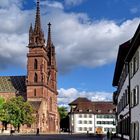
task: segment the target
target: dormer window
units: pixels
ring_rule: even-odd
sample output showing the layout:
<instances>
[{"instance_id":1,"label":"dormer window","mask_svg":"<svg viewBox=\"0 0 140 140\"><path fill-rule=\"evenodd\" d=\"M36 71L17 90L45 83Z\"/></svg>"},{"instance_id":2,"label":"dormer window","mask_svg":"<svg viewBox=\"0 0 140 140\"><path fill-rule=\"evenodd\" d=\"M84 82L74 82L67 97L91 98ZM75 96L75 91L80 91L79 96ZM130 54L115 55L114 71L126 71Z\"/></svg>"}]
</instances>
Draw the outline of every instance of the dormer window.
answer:
<instances>
[{"instance_id":1,"label":"dormer window","mask_svg":"<svg viewBox=\"0 0 140 140\"><path fill-rule=\"evenodd\" d=\"M100 109L96 109L98 110L96 111L100 113L102 111Z\"/></svg>"},{"instance_id":2,"label":"dormer window","mask_svg":"<svg viewBox=\"0 0 140 140\"><path fill-rule=\"evenodd\" d=\"M109 113L112 113L114 111L112 110L108 110Z\"/></svg>"},{"instance_id":3,"label":"dormer window","mask_svg":"<svg viewBox=\"0 0 140 140\"><path fill-rule=\"evenodd\" d=\"M87 110L88 112L92 112L92 110L90 109Z\"/></svg>"}]
</instances>

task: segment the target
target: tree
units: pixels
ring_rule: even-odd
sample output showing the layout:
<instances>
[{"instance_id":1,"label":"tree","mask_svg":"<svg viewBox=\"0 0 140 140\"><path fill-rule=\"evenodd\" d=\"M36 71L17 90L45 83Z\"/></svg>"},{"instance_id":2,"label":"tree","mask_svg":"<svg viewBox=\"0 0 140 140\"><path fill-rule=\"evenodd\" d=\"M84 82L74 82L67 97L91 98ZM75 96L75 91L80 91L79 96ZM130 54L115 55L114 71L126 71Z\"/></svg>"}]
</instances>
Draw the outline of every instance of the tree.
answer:
<instances>
[{"instance_id":1,"label":"tree","mask_svg":"<svg viewBox=\"0 0 140 140\"><path fill-rule=\"evenodd\" d=\"M4 98L0 97L0 120L5 128L6 130L7 128L7 126L8 122L6 120L7 114L4 109L5 102Z\"/></svg>"},{"instance_id":2,"label":"tree","mask_svg":"<svg viewBox=\"0 0 140 140\"><path fill-rule=\"evenodd\" d=\"M64 131L68 131L69 127L69 120L68 111L66 107L58 107L58 109L60 117L60 128Z\"/></svg>"},{"instance_id":3,"label":"tree","mask_svg":"<svg viewBox=\"0 0 140 140\"><path fill-rule=\"evenodd\" d=\"M23 97L19 96L18 97L14 97L9 100L8 100L4 103L3 107L5 114L3 120L6 124L11 124L13 125L15 129L19 131L21 125L27 124L31 124L33 123L35 119L33 115L33 109L31 105L30 106L29 102L25 101Z\"/></svg>"},{"instance_id":4,"label":"tree","mask_svg":"<svg viewBox=\"0 0 140 140\"><path fill-rule=\"evenodd\" d=\"M58 111L60 116L60 120L65 118L68 114L67 108L62 106L63 107L58 107Z\"/></svg>"}]
</instances>

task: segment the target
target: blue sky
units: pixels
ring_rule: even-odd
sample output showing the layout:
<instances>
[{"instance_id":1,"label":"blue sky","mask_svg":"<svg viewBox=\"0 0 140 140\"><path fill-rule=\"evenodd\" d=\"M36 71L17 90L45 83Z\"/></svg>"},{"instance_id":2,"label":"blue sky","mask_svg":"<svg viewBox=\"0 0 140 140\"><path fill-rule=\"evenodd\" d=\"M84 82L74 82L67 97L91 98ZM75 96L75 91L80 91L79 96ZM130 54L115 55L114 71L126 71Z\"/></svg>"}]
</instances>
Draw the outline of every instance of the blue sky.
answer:
<instances>
[{"instance_id":1,"label":"blue sky","mask_svg":"<svg viewBox=\"0 0 140 140\"><path fill-rule=\"evenodd\" d=\"M47 36L47 25L49 21L52 23L52 39L56 48L58 69L58 85L59 97L58 99L59 105L66 105L79 96L85 96L92 100L112 100L112 92L115 90L112 86L112 82L118 48L120 44L126 41L132 37L140 21L139 15L140 15L140 0L41 0L42 28ZM35 0L1 0L0 5L0 42L2 42L0 45L0 75L26 75L26 54L28 51L27 47L28 43L28 31L31 21L34 25L35 9Z\"/></svg>"}]
</instances>

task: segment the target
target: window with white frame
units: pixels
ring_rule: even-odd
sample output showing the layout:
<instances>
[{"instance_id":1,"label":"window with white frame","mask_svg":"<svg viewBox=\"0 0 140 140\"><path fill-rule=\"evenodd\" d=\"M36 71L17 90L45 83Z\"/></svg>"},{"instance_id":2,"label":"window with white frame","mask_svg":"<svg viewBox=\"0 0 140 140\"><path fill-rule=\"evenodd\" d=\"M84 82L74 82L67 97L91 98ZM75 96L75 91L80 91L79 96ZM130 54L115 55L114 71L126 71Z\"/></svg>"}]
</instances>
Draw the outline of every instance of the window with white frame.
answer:
<instances>
[{"instance_id":1,"label":"window with white frame","mask_svg":"<svg viewBox=\"0 0 140 140\"><path fill-rule=\"evenodd\" d=\"M136 106L139 102L139 86L138 85L132 90L131 95L131 107L132 107Z\"/></svg>"},{"instance_id":2,"label":"window with white frame","mask_svg":"<svg viewBox=\"0 0 140 140\"><path fill-rule=\"evenodd\" d=\"M131 139L134 140L139 140L139 123L137 122L133 122L131 125Z\"/></svg>"},{"instance_id":3,"label":"window with white frame","mask_svg":"<svg viewBox=\"0 0 140 140\"><path fill-rule=\"evenodd\" d=\"M130 77L134 76L133 75L133 62L134 61L130 62Z\"/></svg>"},{"instance_id":4,"label":"window with white frame","mask_svg":"<svg viewBox=\"0 0 140 140\"><path fill-rule=\"evenodd\" d=\"M139 140L139 123L137 121L135 124L135 140Z\"/></svg>"},{"instance_id":5,"label":"window with white frame","mask_svg":"<svg viewBox=\"0 0 140 140\"><path fill-rule=\"evenodd\" d=\"M89 124L92 124L92 121L89 121Z\"/></svg>"},{"instance_id":6,"label":"window with white frame","mask_svg":"<svg viewBox=\"0 0 140 140\"><path fill-rule=\"evenodd\" d=\"M133 93L132 91L130 95L131 97L131 107L135 106L134 105Z\"/></svg>"},{"instance_id":7,"label":"window with white frame","mask_svg":"<svg viewBox=\"0 0 140 140\"><path fill-rule=\"evenodd\" d=\"M85 119L84 124L87 124L87 121Z\"/></svg>"},{"instance_id":8,"label":"window with white frame","mask_svg":"<svg viewBox=\"0 0 140 140\"><path fill-rule=\"evenodd\" d=\"M92 118L92 114L89 114L89 118Z\"/></svg>"},{"instance_id":9,"label":"window with white frame","mask_svg":"<svg viewBox=\"0 0 140 140\"><path fill-rule=\"evenodd\" d=\"M128 90L125 90L126 98L126 103L128 106L129 101L128 92Z\"/></svg>"},{"instance_id":10,"label":"window with white frame","mask_svg":"<svg viewBox=\"0 0 140 140\"><path fill-rule=\"evenodd\" d=\"M87 127L84 127L84 131L87 131Z\"/></svg>"},{"instance_id":11,"label":"window with white frame","mask_svg":"<svg viewBox=\"0 0 140 140\"><path fill-rule=\"evenodd\" d=\"M84 114L84 118L87 118L87 114Z\"/></svg>"},{"instance_id":12,"label":"window with white frame","mask_svg":"<svg viewBox=\"0 0 140 140\"><path fill-rule=\"evenodd\" d=\"M79 131L82 131L82 127L79 127Z\"/></svg>"},{"instance_id":13,"label":"window with white frame","mask_svg":"<svg viewBox=\"0 0 140 140\"><path fill-rule=\"evenodd\" d=\"M135 88L135 104L136 106L139 102L139 88L138 84Z\"/></svg>"},{"instance_id":14,"label":"window with white frame","mask_svg":"<svg viewBox=\"0 0 140 140\"><path fill-rule=\"evenodd\" d=\"M138 50L132 59L129 65L130 69L130 76L132 79L133 76L137 71L139 67L139 53Z\"/></svg>"},{"instance_id":15,"label":"window with white frame","mask_svg":"<svg viewBox=\"0 0 140 140\"><path fill-rule=\"evenodd\" d=\"M79 124L82 124L82 120L79 120Z\"/></svg>"},{"instance_id":16,"label":"window with white frame","mask_svg":"<svg viewBox=\"0 0 140 140\"><path fill-rule=\"evenodd\" d=\"M89 131L92 131L92 127L89 127Z\"/></svg>"},{"instance_id":17,"label":"window with white frame","mask_svg":"<svg viewBox=\"0 0 140 140\"><path fill-rule=\"evenodd\" d=\"M137 52L133 60L134 62L133 61L134 65L134 73L137 72L137 71L139 67L139 52Z\"/></svg>"}]
</instances>

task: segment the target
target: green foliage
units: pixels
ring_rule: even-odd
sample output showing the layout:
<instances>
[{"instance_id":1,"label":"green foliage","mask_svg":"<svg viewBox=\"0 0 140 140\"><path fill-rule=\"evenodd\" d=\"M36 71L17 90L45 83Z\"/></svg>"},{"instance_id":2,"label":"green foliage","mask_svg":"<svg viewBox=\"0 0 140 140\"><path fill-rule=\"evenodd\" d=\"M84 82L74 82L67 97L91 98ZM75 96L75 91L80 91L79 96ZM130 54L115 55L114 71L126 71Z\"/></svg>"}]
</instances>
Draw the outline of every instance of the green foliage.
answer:
<instances>
[{"instance_id":1,"label":"green foliage","mask_svg":"<svg viewBox=\"0 0 140 140\"><path fill-rule=\"evenodd\" d=\"M62 106L63 107L58 107L58 111L60 116L60 120L61 120L67 117L68 113L67 108Z\"/></svg>"},{"instance_id":2,"label":"green foliage","mask_svg":"<svg viewBox=\"0 0 140 140\"><path fill-rule=\"evenodd\" d=\"M66 107L58 107L58 109L60 117L60 127L62 130L63 131L68 131L69 127L69 120L68 111Z\"/></svg>"},{"instance_id":3,"label":"green foliage","mask_svg":"<svg viewBox=\"0 0 140 140\"><path fill-rule=\"evenodd\" d=\"M20 97L14 97L9 100L6 101L3 105L4 114L1 119L1 121L12 124L14 127L19 129L20 125L23 124L32 124L34 121L35 120L32 114L33 114L33 109L31 105L28 103L30 102L24 101L23 97L19 96Z\"/></svg>"},{"instance_id":4,"label":"green foliage","mask_svg":"<svg viewBox=\"0 0 140 140\"><path fill-rule=\"evenodd\" d=\"M5 101L4 98L0 97L0 110L2 108Z\"/></svg>"},{"instance_id":5,"label":"green foliage","mask_svg":"<svg viewBox=\"0 0 140 140\"><path fill-rule=\"evenodd\" d=\"M0 97L0 121L2 121L4 117L4 113L5 115L3 107L5 102L4 98Z\"/></svg>"}]
</instances>

